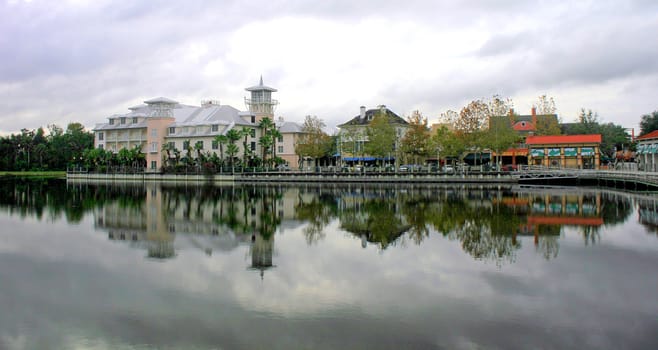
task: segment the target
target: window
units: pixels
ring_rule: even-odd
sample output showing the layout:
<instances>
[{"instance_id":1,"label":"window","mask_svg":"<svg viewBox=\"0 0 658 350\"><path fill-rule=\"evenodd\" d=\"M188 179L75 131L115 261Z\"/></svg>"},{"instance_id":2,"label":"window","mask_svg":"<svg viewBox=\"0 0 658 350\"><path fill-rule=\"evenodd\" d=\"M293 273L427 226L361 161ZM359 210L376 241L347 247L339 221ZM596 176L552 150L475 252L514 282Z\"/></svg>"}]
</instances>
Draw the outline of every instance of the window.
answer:
<instances>
[{"instance_id":1,"label":"window","mask_svg":"<svg viewBox=\"0 0 658 350\"><path fill-rule=\"evenodd\" d=\"M256 150L256 142L251 142L251 150L254 151Z\"/></svg>"},{"instance_id":2,"label":"window","mask_svg":"<svg viewBox=\"0 0 658 350\"><path fill-rule=\"evenodd\" d=\"M197 141L195 145L195 148L198 149L204 149L204 142L202 141Z\"/></svg>"},{"instance_id":3,"label":"window","mask_svg":"<svg viewBox=\"0 0 658 350\"><path fill-rule=\"evenodd\" d=\"M138 119L137 117L133 117L132 122L133 124L137 124L138 123Z\"/></svg>"},{"instance_id":4,"label":"window","mask_svg":"<svg viewBox=\"0 0 658 350\"><path fill-rule=\"evenodd\" d=\"M169 133L170 135L175 134L176 128L174 127L169 127Z\"/></svg>"},{"instance_id":5,"label":"window","mask_svg":"<svg viewBox=\"0 0 658 350\"><path fill-rule=\"evenodd\" d=\"M99 144L98 147L99 149L103 150L104 149L104 145L103 144Z\"/></svg>"},{"instance_id":6,"label":"window","mask_svg":"<svg viewBox=\"0 0 658 350\"><path fill-rule=\"evenodd\" d=\"M219 148L218 146L219 146L218 142L216 141L212 141L212 149L215 150Z\"/></svg>"},{"instance_id":7,"label":"window","mask_svg":"<svg viewBox=\"0 0 658 350\"><path fill-rule=\"evenodd\" d=\"M125 117L121 117L120 120L120 124L122 124L122 125L126 123L126 119Z\"/></svg>"},{"instance_id":8,"label":"window","mask_svg":"<svg viewBox=\"0 0 658 350\"><path fill-rule=\"evenodd\" d=\"M153 153L157 153L158 151L158 142L152 142L151 144L151 148L150 152Z\"/></svg>"},{"instance_id":9,"label":"window","mask_svg":"<svg viewBox=\"0 0 658 350\"><path fill-rule=\"evenodd\" d=\"M252 128L250 131L250 135L252 138L256 137L256 129Z\"/></svg>"},{"instance_id":10,"label":"window","mask_svg":"<svg viewBox=\"0 0 658 350\"><path fill-rule=\"evenodd\" d=\"M169 147L171 150L175 149L175 143L174 141L170 141L169 143L168 141Z\"/></svg>"},{"instance_id":11,"label":"window","mask_svg":"<svg viewBox=\"0 0 658 350\"><path fill-rule=\"evenodd\" d=\"M109 119L109 123L110 125L114 125L114 119Z\"/></svg>"},{"instance_id":12,"label":"window","mask_svg":"<svg viewBox=\"0 0 658 350\"><path fill-rule=\"evenodd\" d=\"M157 129L152 129L151 132L151 137L157 137Z\"/></svg>"},{"instance_id":13,"label":"window","mask_svg":"<svg viewBox=\"0 0 658 350\"><path fill-rule=\"evenodd\" d=\"M217 132L219 128L219 125L215 124L214 123L211 127L212 132Z\"/></svg>"},{"instance_id":14,"label":"window","mask_svg":"<svg viewBox=\"0 0 658 350\"><path fill-rule=\"evenodd\" d=\"M283 142L283 136L282 135L278 137L278 142Z\"/></svg>"},{"instance_id":15,"label":"window","mask_svg":"<svg viewBox=\"0 0 658 350\"><path fill-rule=\"evenodd\" d=\"M153 160L155 161L151 161L151 169L153 170L157 169L157 161Z\"/></svg>"},{"instance_id":16,"label":"window","mask_svg":"<svg viewBox=\"0 0 658 350\"><path fill-rule=\"evenodd\" d=\"M256 122L255 117L253 114L251 117L251 123L255 123Z\"/></svg>"},{"instance_id":17,"label":"window","mask_svg":"<svg viewBox=\"0 0 658 350\"><path fill-rule=\"evenodd\" d=\"M282 146L278 146L278 150L277 151L278 153L282 153L284 152L283 148L285 147Z\"/></svg>"},{"instance_id":18,"label":"window","mask_svg":"<svg viewBox=\"0 0 658 350\"><path fill-rule=\"evenodd\" d=\"M190 142L189 140L185 140L187 141L183 141L183 150L187 150L189 148Z\"/></svg>"},{"instance_id":19,"label":"window","mask_svg":"<svg viewBox=\"0 0 658 350\"><path fill-rule=\"evenodd\" d=\"M103 141L104 139L104 134L103 132L99 132L98 135L98 139L99 141Z\"/></svg>"}]
</instances>

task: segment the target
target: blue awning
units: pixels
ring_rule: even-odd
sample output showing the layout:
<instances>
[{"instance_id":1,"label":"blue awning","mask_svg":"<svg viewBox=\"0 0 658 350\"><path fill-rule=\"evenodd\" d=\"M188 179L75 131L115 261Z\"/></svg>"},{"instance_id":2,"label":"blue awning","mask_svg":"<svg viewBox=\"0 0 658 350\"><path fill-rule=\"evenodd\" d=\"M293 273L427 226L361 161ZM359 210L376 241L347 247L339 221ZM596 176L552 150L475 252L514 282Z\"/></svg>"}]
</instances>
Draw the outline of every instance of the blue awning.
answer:
<instances>
[{"instance_id":1,"label":"blue awning","mask_svg":"<svg viewBox=\"0 0 658 350\"><path fill-rule=\"evenodd\" d=\"M374 157L373 157L346 157L341 159L344 161L374 161L378 159Z\"/></svg>"}]
</instances>

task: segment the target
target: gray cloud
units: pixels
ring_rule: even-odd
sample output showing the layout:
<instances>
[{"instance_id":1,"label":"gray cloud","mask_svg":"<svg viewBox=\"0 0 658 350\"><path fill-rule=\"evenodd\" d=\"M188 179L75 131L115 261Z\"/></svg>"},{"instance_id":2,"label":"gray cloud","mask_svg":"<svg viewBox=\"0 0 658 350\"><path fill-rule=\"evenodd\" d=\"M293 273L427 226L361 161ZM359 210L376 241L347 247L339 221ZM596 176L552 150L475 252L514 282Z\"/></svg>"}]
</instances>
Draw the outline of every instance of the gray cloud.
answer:
<instances>
[{"instance_id":1,"label":"gray cloud","mask_svg":"<svg viewBox=\"0 0 658 350\"><path fill-rule=\"evenodd\" d=\"M203 98L217 98L242 109L243 88L252 85L262 73L268 83L280 88L281 102L278 112L291 120L302 121L305 114L319 115L330 125L337 125L353 115L358 105L386 104L402 115L422 107L426 115L435 116L448 108L458 109L471 99L498 94L513 97L520 93L537 95L550 91L587 91L593 85L644 79L658 75L658 53L652 34L658 32L656 4L651 1L564 3L471 0L467 2L410 0L402 5L397 1L357 2L344 0L312 4L305 1L201 1L172 2L158 1L120 3L100 1L76 6L58 2L5 2L0 5L0 107L0 131L11 131L79 120L89 127L145 98L166 95L192 104ZM311 51L305 51L307 64L319 73L330 72L331 78L311 74L290 62L271 60L272 55L299 45L292 56L304 51L305 27L288 37L275 36L267 29L301 17L315 24L335 23L347 29ZM416 25L423 34L436 33L437 41L428 41L423 49L408 44L416 39L412 31L407 38L382 30L367 35L349 31L363 30L367 20ZM629 93L594 108L613 109L619 114L614 122L638 119L648 111L646 97ZM390 52L406 52L409 59L394 61L383 71L354 49L372 50L375 42ZM364 74L359 77L322 60L329 56L351 57L352 63L343 69ZM237 43L235 33L264 23L263 32ZM299 94L322 90L334 85L336 95L301 98ZM364 76L390 75L390 82L364 84ZM340 86L364 86L362 94L340 94ZM557 103L572 106L593 103L578 96ZM249 65L234 56L247 50L249 56L263 59ZM304 87L286 87L289 78L306 82ZM286 44L268 51L260 52L266 42ZM473 45L467 51L452 45ZM450 45L445 38L462 38ZM192 57L188 57L198 46L204 46ZM217 63L211 75L207 67ZM362 38L362 42L350 44L356 38ZM420 73L426 73L426 78L419 80ZM652 82L649 89L658 89Z\"/></svg>"}]
</instances>

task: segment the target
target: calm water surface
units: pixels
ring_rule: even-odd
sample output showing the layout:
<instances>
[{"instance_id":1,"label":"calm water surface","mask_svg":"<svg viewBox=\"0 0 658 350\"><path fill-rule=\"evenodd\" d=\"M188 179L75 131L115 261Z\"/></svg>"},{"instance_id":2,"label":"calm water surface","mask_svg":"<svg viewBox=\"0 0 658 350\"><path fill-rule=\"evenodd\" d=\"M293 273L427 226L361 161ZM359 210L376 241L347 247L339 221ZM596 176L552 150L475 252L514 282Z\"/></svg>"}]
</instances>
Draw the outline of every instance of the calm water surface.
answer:
<instances>
[{"instance_id":1,"label":"calm water surface","mask_svg":"<svg viewBox=\"0 0 658 350\"><path fill-rule=\"evenodd\" d=\"M177 186L155 184L114 186L46 181L0 181L0 349L527 349L658 349L658 197L592 189L507 187L345 186Z\"/></svg>"}]
</instances>

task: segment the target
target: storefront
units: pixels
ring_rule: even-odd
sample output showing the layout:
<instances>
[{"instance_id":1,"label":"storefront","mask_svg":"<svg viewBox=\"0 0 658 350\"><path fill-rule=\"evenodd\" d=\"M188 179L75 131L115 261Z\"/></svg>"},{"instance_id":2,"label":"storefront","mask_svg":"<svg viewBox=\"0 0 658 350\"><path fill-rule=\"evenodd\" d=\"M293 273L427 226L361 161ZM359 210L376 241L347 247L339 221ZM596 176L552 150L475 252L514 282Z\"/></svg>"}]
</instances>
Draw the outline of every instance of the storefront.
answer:
<instances>
[{"instance_id":1,"label":"storefront","mask_svg":"<svg viewBox=\"0 0 658 350\"><path fill-rule=\"evenodd\" d=\"M658 171L658 130L641 136L637 137L638 144L637 145L636 158L640 170L654 172Z\"/></svg>"},{"instance_id":2,"label":"storefront","mask_svg":"<svg viewBox=\"0 0 658 350\"><path fill-rule=\"evenodd\" d=\"M600 154L601 134L592 134L590 135L566 135L544 136L529 136L525 139L529 149L528 160L529 165L559 168L599 169L600 165Z\"/></svg>"}]
</instances>

